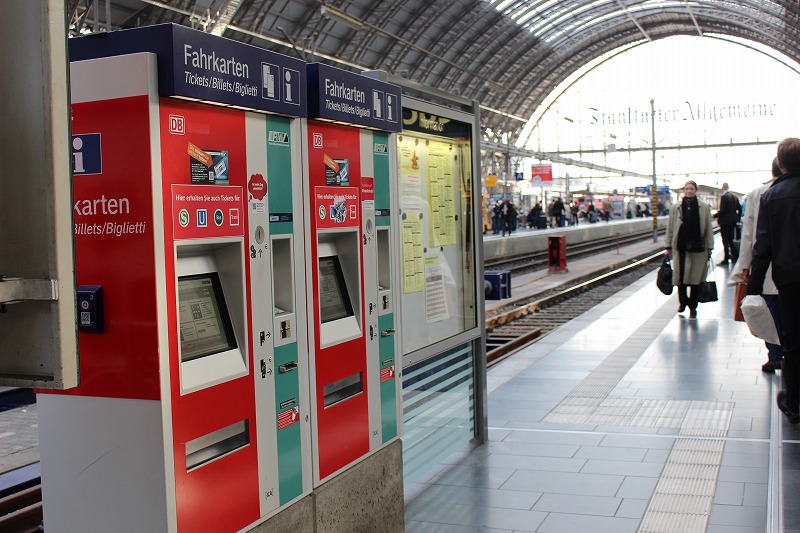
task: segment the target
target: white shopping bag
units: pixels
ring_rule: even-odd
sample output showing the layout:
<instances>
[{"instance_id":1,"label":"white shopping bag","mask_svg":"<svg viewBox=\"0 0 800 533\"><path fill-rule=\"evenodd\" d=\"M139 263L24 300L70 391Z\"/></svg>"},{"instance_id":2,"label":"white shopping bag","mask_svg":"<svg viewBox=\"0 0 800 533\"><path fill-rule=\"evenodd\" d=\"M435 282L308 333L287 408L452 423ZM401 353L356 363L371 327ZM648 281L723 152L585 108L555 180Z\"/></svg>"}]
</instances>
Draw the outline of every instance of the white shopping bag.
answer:
<instances>
[{"instance_id":1,"label":"white shopping bag","mask_svg":"<svg viewBox=\"0 0 800 533\"><path fill-rule=\"evenodd\" d=\"M777 330L774 321L765 301L760 295L746 295L742 302L741 308L745 321L754 335L763 340L772 344L780 344Z\"/></svg>"}]
</instances>

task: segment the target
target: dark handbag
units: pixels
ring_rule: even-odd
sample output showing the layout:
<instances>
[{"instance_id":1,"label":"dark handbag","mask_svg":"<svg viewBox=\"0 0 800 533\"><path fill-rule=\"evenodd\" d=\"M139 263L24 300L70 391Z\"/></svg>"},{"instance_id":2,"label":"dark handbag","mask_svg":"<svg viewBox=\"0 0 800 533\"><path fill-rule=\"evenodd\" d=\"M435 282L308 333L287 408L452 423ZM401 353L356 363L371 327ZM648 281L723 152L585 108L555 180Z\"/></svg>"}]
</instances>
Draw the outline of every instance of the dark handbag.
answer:
<instances>
[{"instance_id":1,"label":"dark handbag","mask_svg":"<svg viewBox=\"0 0 800 533\"><path fill-rule=\"evenodd\" d=\"M718 301L718 294L713 271L713 265L709 257L709 260L707 270L707 276L706 280L700 283L698 287L698 302L702 303L706 303ZM712 278L709 280L709 276Z\"/></svg>"},{"instance_id":2,"label":"dark handbag","mask_svg":"<svg viewBox=\"0 0 800 533\"><path fill-rule=\"evenodd\" d=\"M672 278L673 274L669 257L665 257L658 271L657 278L657 287L663 294L668 295L672 294L673 288Z\"/></svg>"}]
</instances>

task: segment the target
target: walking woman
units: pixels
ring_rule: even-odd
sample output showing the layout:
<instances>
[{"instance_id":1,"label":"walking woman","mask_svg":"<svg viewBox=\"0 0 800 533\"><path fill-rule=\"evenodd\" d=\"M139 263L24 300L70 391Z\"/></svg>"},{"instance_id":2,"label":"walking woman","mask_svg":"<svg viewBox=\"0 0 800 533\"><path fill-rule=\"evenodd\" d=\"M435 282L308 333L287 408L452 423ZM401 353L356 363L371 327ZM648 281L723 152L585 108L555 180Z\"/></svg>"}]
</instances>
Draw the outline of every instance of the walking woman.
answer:
<instances>
[{"instance_id":1,"label":"walking woman","mask_svg":"<svg viewBox=\"0 0 800 533\"><path fill-rule=\"evenodd\" d=\"M697 198L697 184L690 180L684 186L684 196L681 202L670 210L669 219L665 241L667 245L665 253L672 258L673 270L673 285L678 286L679 304L678 312L683 312L688 307L690 311L690 318L696 318L699 292L698 285L706 279L708 262L713 248L713 234L710 209L709 205ZM687 296L687 287L690 289Z\"/></svg>"}]
</instances>

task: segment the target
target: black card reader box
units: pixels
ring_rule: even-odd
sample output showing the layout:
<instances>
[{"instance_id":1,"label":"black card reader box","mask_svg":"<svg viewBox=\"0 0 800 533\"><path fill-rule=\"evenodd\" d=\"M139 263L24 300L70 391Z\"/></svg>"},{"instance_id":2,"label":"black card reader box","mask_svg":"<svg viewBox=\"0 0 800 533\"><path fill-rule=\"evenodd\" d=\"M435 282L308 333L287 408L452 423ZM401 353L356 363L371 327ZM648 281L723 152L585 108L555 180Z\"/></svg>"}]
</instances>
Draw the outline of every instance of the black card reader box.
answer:
<instances>
[{"instance_id":1,"label":"black card reader box","mask_svg":"<svg viewBox=\"0 0 800 533\"><path fill-rule=\"evenodd\" d=\"M103 295L102 286L98 285L82 285L77 288L76 301L77 299L77 309L78 331L85 333L103 333L104 329L103 310Z\"/></svg>"}]
</instances>

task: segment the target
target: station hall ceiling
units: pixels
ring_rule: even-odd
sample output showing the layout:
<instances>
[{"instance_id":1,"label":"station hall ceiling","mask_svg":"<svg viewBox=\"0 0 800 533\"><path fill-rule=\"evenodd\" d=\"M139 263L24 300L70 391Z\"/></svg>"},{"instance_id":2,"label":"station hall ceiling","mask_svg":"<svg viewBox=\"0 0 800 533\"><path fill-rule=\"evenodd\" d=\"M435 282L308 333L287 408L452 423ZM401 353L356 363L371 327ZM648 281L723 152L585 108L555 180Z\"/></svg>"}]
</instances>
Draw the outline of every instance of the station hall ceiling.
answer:
<instances>
[{"instance_id":1,"label":"station hall ceiling","mask_svg":"<svg viewBox=\"0 0 800 533\"><path fill-rule=\"evenodd\" d=\"M320 61L355 71L377 69L477 101L483 106L481 121L486 140L513 142L537 107L564 79L587 63L619 47L680 35L736 37L763 44L800 63L800 4L796 0L232 0L66 0L70 35L173 22L311 61Z\"/></svg>"}]
</instances>

